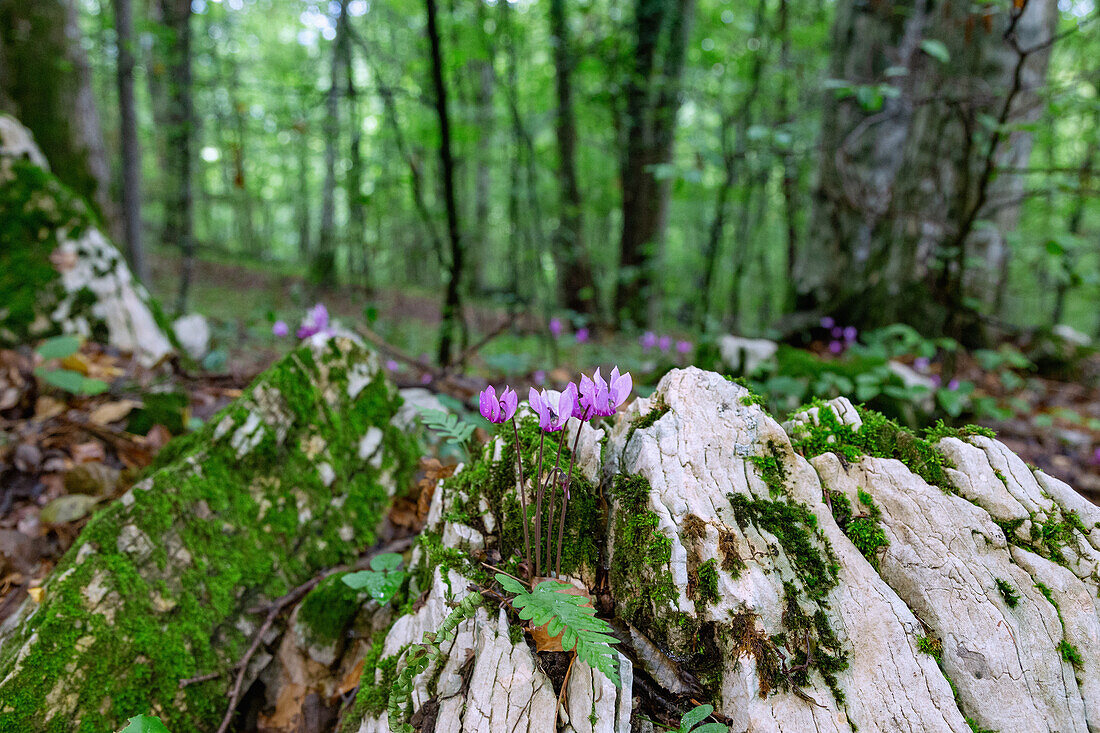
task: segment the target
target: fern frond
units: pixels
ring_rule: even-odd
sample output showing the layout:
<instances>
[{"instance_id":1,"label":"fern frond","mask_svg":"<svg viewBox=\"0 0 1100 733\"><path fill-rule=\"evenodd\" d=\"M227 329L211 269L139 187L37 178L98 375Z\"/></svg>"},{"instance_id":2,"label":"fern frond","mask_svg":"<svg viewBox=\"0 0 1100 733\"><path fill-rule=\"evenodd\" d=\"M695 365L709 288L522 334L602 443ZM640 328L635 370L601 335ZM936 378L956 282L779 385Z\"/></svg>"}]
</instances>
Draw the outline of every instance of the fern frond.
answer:
<instances>
[{"instance_id":1,"label":"fern frond","mask_svg":"<svg viewBox=\"0 0 1100 733\"><path fill-rule=\"evenodd\" d=\"M497 574L497 579L507 591L517 594L511 603L518 611L521 619L528 620L535 626L546 625L549 636L562 635L562 648L566 651L574 650L580 660L599 670L609 678L616 686L620 686L616 654L611 645L618 643L609 624L595 615L595 609L591 607L585 597L561 592L573 586L554 580L542 581L530 593L517 581L502 574Z\"/></svg>"},{"instance_id":2,"label":"fern frond","mask_svg":"<svg viewBox=\"0 0 1100 733\"><path fill-rule=\"evenodd\" d=\"M421 408L419 411L425 425L430 429L438 433L450 444L463 447L474 431L475 425L460 418L455 414L428 408Z\"/></svg>"}]
</instances>

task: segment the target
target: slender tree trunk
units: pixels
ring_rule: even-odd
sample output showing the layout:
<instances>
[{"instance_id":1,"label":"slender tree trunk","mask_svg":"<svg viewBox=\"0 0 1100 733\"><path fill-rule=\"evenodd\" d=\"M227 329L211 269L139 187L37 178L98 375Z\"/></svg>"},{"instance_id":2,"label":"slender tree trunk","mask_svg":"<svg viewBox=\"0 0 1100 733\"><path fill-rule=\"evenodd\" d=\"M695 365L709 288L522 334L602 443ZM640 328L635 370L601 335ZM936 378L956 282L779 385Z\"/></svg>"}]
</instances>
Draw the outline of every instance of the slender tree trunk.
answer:
<instances>
[{"instance_id":1,"label":"slender tree trunk","mask_svg":"<svg viewBox=\"0 0 1100 733\"><path fill-rule=\"evenodd\" d=\"M788 141L780 149L783 171L781 188L784 201L784 214L786 241L786 272L787 290L783 305L784 312L793 311L796 298L794 271L799 244L798 217L800 209L798 191L798 168L792 152L793 135L788 134ZM789 26L790 0L780 0L778 11L777 34L780 46L779 57L779 71L781 78L778 105L779 130L788 130L793 120L789 110L789 92L791 71Z\"/></svg>"},{"instance_id":2,"label":"slender tree trunk","mask_svg":"<svg viewBox=\"0 0 1100 733\"><path fill-rule=\"evenodd\" d=\"M195 244L194 239L194 210L192 173L194 122L192 89L191 26L191 0L158 0L167 29L164 56L168 73L168 126L165 132L168 161L168 191L166 197L165 238L167 242L179 247L182 256L179 287L176 310L181 313L186 310L192 281Z\"/></svg>"},{"instance_id":3,"label":"slender tree trunk","mask_svg":"<svg viewBox=\"0 0 1100 733\"><path fill-rule=\"evenodd\" d=\"M561 189L560 196L560 218L554 240L554 249L560 260L559 289L563 304L570 309L581 313L594 314L598 300L594 277L584 241L583 204L579 186L576 159L577 135L572 86L574 62L571 36L566 15L566 0L550 0L549 6L551 41L554 56L557 103L555 131L559 156Z\"/></svg>"},{"instance_id":4,"label":"slender tree trunk","mask_svg":"<svg viewBox=\"0 0 1100 733\"><path fill-rule=\"evenodd\" d=\"M325 174L322 192L322 203L318 244L311 263L311 280L324 291L336 286L335 202L336 178L336 156L339 134L339 100L340 76L343 66L343 54L347 44L347 0L341 0L336 25L336 33L333 42L330 70L330 83L326 98L326 109L323 130L325 141L325 152L324 156Z\"/></svg>"},{"instance_id":5,"label":"slender tree trunk","mask_svg":"<svg viewBox=\"0 0 1100 733\"><path fill-rule=\"evenodd\" d=\"M725 231L729 195L736 181L736 166L729 139L729 131L733 121L724 115L719 132L724 170L724 174L716 195L714 213L709 227L704 257L704 269L700 283L699 295L694 304L695 313L694 321L699 329L703 330L710 312L711 295L718 257Z\"/></svg>"},{"instance_id":6,"label":"slender tree trunk","mask_svg":"<svg viewBox=\"0 0 1100 733\"><path fill-rule=\"evenodd\" d=\"M298 191L295 203L296 215L298 226L298 254L301 262L309 262L312 255L311 236L311 208L309 203L311 194L309 186L310 177L309 124L306 116L309 111L303 110L302 116L294 125L296 135Z\"/></svg>"},{"instance_id":7,"label":"slender tree trunk","mask_svg":"<svg viewBox=\"0 0 1100 733\"><path fill-rule=\"evenodd\" d=\"M117 73L120 117L120 142L122 162L122 202L124 225L125 249L130 266L139 280L147 282L148 278L142 243L141 204L141 159L138 136L134 92L133 16L130 0L114 0L118 56L117 63Z\"/></svg>"},{"instance_id":8,"label":"slender tree trunk","mask_svg":"<svg viewBox=\"0 0 1100 733\"><path fill-rule=\"evenodd\" d=\"M621 166L622 198L622 231L620 243L620 273L616 302L617 316L624 322L640 323L646 320L647 301L667 217L670 181L665 172L672 159L676 118L680 107L680 81L695 0L637 0L634 19L635 43L632 73L626 84L626 134L625 155Z\"/></svg>"},{"instance_id":9,"label":"slender tree trunk","mask_svg":"<svg viewBox=\"0 0 1100 733\"><path fill-rule=\"evenodd\" d=\"M350 136L348 173L346 179L346 191L348 211L348 235L349 265L353 259L359 262L359 267L349 267L349 272L358 272L361 284L368 293L372 291L373 282L372 259L366 240L366 217L365 204L362 192L363 163L362 156L362 125L359 114L358 95L355 83L354 66L354 59L350 43L345 40L343 52L345 68L346 100Z\"/></svg>"},{"instance_id":10,"label":"slender tree trunk","mask_svg":"<svg viewBox=\"0 0 1100 733\"><path fill-rule=\"evenodd\" d=\"M60 179L88 201L105 224L107 232L118 242L124 239L118 210L110 194L110 170L92 86L92 74L82 45L75 0L0 0L0 111L9 112L31 131L53 170Z\"/></svg>"},{"instance_id":11,"label":"slender tree trunk","mask_svg":"<svg viewBox=\"0 0 1100 733\"><path fill-rule=\"evenodd\" d=\"M443 75L444 70L443 55L438 27L436 0L425 0L427 15L427 30L430 48L432 81L435 94L435 108L440 128L440 144L439 149L450 253L450 257L444 301L442 306L438 360L441 365L450 364L456 329L461 329L461 299L464 258L464 245L460 232L454 186L455 168L452 152L447 90Z\"/></svg>"}]
</instances>

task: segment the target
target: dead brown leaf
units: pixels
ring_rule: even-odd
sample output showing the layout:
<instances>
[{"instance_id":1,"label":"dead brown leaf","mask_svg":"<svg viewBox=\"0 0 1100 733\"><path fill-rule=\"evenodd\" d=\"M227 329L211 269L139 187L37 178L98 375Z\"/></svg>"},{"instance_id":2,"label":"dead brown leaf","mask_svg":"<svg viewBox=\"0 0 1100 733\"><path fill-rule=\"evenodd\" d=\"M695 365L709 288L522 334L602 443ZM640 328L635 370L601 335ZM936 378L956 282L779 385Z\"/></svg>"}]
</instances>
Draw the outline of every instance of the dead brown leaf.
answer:
<instances>
[{"instance_id":1,"label":"dead brown leaf","mask_svg":"<svg viewBox=\"0 0 1100 733\"><path fill-rule=\"evenodd\" d=\"M62 414L67 408L66 404L62 401L51 396L43 395L36 400L35 405L34 419L41 421L47 420Z\"/></svg>"},{"instance_id":2,"label":"dead brown leaf","mask_svg":"<svg viewBox=\"0 0 1100 733\"><path fill-rule=\"evenodd\" d=\"M69 450L74 462L78 464L83 463L102 462L106 457L106 452L103 444L98 441L90 441L76 444L70 446Z\"/></svg>"},{"instance_id":3,"label":"dead brown leaf","mask_svg":"<svg viewBox=\"0 0 1100 733\"><path fill-rule=\"evenodd\" d=\"M562 632L552 637L548 632L548 624L537 627L526 627L536 645L536 651L565 651L562 646ZM593 607L593 600L587 591L575 586L571 586L556 592L583 597L587 600L586 606ZM557 578L549 578L537 577L532 580L532 584L536 585L545 580L561 580Z\"/></svg>"},{"instance_id":4,"label":"dead brown leaf","mask_svg":"<svg viewBox=\"0 0 1100 733\"><path fill-rule=\"evenodd\" d=\"M155 452L160 450L171 438L171 434L165 426L160 424L155 424L144 437L144 445Z\"/></svg>"},{"instance_id":5,"label":"dead brown leaf","mask_svg":"<svg viewBox=\"0 0 1100 733\"><path fill-rule=\"evenodd\" d=\"M119 421L130 413L130 412L140 404L132 400L124 399L105 403L98 406L88 416L89 421L101 425L105 425Z\"/></svg>"}]
</instances>

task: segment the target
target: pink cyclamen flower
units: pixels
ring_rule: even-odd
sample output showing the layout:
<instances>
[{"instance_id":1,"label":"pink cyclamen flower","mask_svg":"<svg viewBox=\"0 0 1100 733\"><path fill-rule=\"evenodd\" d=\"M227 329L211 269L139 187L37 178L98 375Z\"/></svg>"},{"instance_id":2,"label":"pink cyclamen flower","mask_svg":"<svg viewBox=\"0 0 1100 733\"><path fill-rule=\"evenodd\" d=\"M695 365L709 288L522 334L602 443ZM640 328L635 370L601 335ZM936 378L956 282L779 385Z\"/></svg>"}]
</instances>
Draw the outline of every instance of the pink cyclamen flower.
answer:
<instances>
[{"instance_id":1,"label":"pink cyclamen flower","mask_svg":"<svg viewBox=\"0 0 1100 733\"><path fill-rule=\"evenodd\" d=\"M592 378L582 375L580 389L580 406L584 408L584 415L588 417L613 415L629 395L632 390L632 378L628 371L620 376L617 366L612 371L609 381L605 381L598 367Z\"/></svg>"},{"instance_id":2,"label":"pink cyclamen flower","mask_svg":"<svg viewBox=\"0 0 1100 733\"><path fill-rule=\"evenodd\" d=\"M551 334L554 338L558 338L563 331L563 325L561 320L557 318L552 318L549 322L548 328Z\"/></svg>"},{"instance_id":3,"label":"pink cyclamen flower","mask_svg":"<svg viewBox=\"0 0 1100 733\"><path fill-rule=\"evenodd\" d=\"M835 326L829 331L834 339L838 339L842 338L844 331L840 326Z\"/></svg>"},{"instance_id":4,"label":"pink cyclamen flower","mask_svg":"<svg viewBox=\"0 0 1100 733\"><path fill-rule=\"evenodd\" d=\"M529 392L529 404L539 417L539 427L545 432L557 432L563 429L569 418L573 415L577 402L577 395L576 386L570 382L565 391L547 390L538 391L532 387Z\"/></svg>"},{"instance_id":5,"label":"pink cyclamen flower","mask_svg":"<svg viewBox=\"0 0 1100 733\"><path fill-rule=\"evenodd\" d=\"M958 389L960 385L959 381L957 379L953 379L948 382L947 389L954 391Z\"/></svg>"},{"instance_id":6,"label":"pink cyclamen flower","mask_svg":"<svg viewBox=\"0 0 1100 733\"><path fill-rule=\"evenodd\" d=\"M930 366L930 359L926 357L917 357L913 363L913 368L919 372L926 372Z\"/></svg>"},{"instance_id":7,"label":"pink cyclamen flower","mask_svg":"<svg viewBox=\"0 0 1100 733\"><path fill-rule=\"evenodd\" d=\"M848 342L854 342L858 334L857 329L853 326L849 326L844 328L843 333L844 340Z\"/></svg>"},{"instance_id":8,"label":"pink cyclamen flower","mask_svg":"<svg viewBox=\"0 0 1100 733\"><path fill-rule=\"evenodd\" d=\"M844 350L843 344L839 341L835 340L829 343L829 351L833 354L839 354Z\"/></svg>"},{"instance_id":9,"label":"pink cyclamen flower","mask_svg":"<svg viewBox=\"0 0 1100 733\"><path fill-rule=\"evenodd\" d=\"M546 372L543 370L536 370L532 376L534 381L539 384L544 384L546 381Z\"/></svg>"},{"instance_id":10,"label":"pink cyclamen flower","mask_svg":"<svg viewBox=\"0 0 1100 733\"><path fill-rule=\"evenodd\" d=\"M650 350L656 346L658 340L656 335L651 331L646 331L639 340L644 350Z\"/></svg>"},{"instance_id":11,"label":"pink cyclamen flower","mask_svg":"<svg viewBox=\"0 0 1100 733\"><path fill-rule=\"evenodd\" d=\"M661 336L658 340L658 345L659 349L663 352L667 352L671 345L671 338L667 336Z\"/></svg>"},{"instance_id":12,"label":"pink cyclamen flower","mask_svg":"<svg viewBox=\"0 0 1100 733\"><path fill-rule=\"evenodd\" d=\"M826 316L820 320L820 326L824 329L829 330L833 328L836 324L834 319L830 317Z\"/></svg>"},{"instance_id":13,"label":"pink cyclamen flower","mask_svg":"<svg viewBox=\"0 0 1100 733\"><path fill-rule=\"evenodd\" d=\"M426 372L420 377L421 384L427 385L431 384L433 378L431 374Z\"/></svg>"},{"instance_id":14,"label":"pink cyclamen flower","mask_svg":"<svg viewBox=\"0 0 1100 733\"><path fill-rule=\"evenodd\" d=\"M306 316L301 323L296 335L300 339L308 338L319 333L329 333L329 315L327 309L324 304L318 303L308 311Z\"/></svg>"},{"instance_id":15,"label":"pink cyclamen flower","mask_svg":"<svg viewBox=\"0 0 1100 733\"><path fill-rule=\"evenodd\" d=\"M689 353L693 350L693 344L688 341L678 341L676 345L676 349L679 354L685 355Z\"/></svg>"},{"instance_id":16,"label":"pink cyclamen flower","mask_svg":"<svg viewBox=\"0 0 1100 733\"><path fill-rule=\"evenodd\" d=\"M1100 465L1100 446L1094 450L1093 457L1093 463L1099 465Z\"/></svg>"},{"instance_id":17,"label":"pink cyclamen flower","mask_svg":"<svg viewBox=\"0 0 1100 733\"><path fill-rule=\"evenodd\" d=\"M391 359L386 361L385 366L386 369L391 372L395 372L399 370L400 366L397 361Z\"/></svg>"},{"instance_id":18,"label":"pink cyclamen flower","mask_svg":"<svg viewBox=\"0 0 1100 733\"><path fill-rule=\"evenodd\" d=\"M930 380L933 386L937 388L941 386L942 380L939 375L931 375Z\"/></svg>"},{"instance_id":19,"label":"pink cyclamen flower","mask_svg":"<svg viewBox=\"0 0 1100 733\"><path fill-rule=\"evenodd\" d=\"M285 321L279 320L272 325L272 334L277 337L285 337L289 335L289 327Z\"/></svg>"},{"instance_id":20,"label":"pink cyclamen flower","mask_svg":"<svg viewBox=\"0 0 1100 733\"><path fill-rule=\"evenodd\" d=\"M585 343L589 338L589 329L582 327L576 331L575 336L577 343Z\"/></svg>"},{"instance_id":21,"label":"pink cyclamen flower","mask_svg":"<svg viewBox=\"0 0 1100 733\"><path fill-rule=\"evenodd\" d=\"M498 399L494 386L489 385L479 394L480 414L486 419L495 424L500 424L512 418L516 411L518 404L518 394L509 387L505 387Z\"/></svg>"}]
</instances>

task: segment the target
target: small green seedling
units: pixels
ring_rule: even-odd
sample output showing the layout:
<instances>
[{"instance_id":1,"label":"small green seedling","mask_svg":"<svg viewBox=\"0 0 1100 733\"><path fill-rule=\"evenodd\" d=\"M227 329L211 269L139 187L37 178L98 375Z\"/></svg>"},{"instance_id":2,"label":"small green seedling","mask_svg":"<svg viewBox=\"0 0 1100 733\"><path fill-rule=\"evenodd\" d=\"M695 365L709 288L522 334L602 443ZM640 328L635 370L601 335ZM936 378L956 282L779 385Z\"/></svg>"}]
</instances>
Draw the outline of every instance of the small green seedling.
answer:
<instances>
[{"instance_id":1,"label":"small green seedling","mask_svg":"<svg viewBox=\"0 0 1100 733\"><path fill-rule=\"evenodd\" d=\"M356 590L365 590L378 604L385 604L398 592L407 574L400 569L402 562L402 555L395 553L385 553L372 558L370 562L370 569L347 574L342 577L343 583Z\"/></svg>"},{"instance_id":2,"label":"small green seedling","mask_svg":"<svg viewBox=\"0 0 1100 733\"><path fill-rule=\"evenodd\" d=\"M701 725L702 721L712 714L714 710L713 706L706 704L696 707L682 716L679 733L729 733L729 727L721 723L708 723Z\"/></svg>"},{"instance_id":3,"label":"small green seedling","mask_svg":"<svg viewBox=\"0 0 1100 733\"><path fill-rule=\"evenodd\" d=\"M106 391L110 385L100 380L88 378L79 372L64 368L48 368L44 365L35 369L35 375L51 386L76 395L87 396L99 394ZM78 352L81 342L79 338L69 335L64 335L51 338L42 343L35 351L45 361L64 359Z\"/></svg>"},{"instance_id":4,"label":"small green seedling","mask_svg":"<svg viewBox=\"0 0 1100 733\"><path fill-rule=\"evenodd\" d=\"M421 409L420 414L426 427L436 432L445 440L446 444L455 448L465 456L467 444L476 427L473 423L465 420L454 414L440 410L428 409Z\"/></svg>"}]
</instances>

